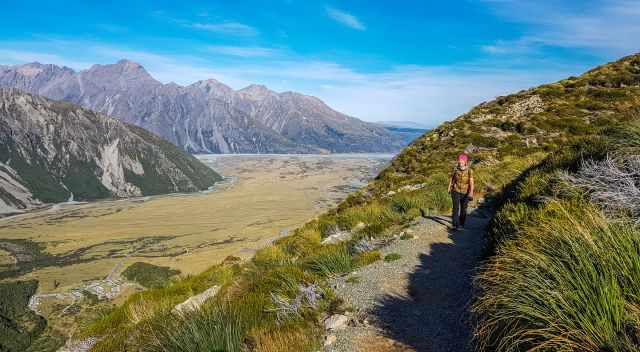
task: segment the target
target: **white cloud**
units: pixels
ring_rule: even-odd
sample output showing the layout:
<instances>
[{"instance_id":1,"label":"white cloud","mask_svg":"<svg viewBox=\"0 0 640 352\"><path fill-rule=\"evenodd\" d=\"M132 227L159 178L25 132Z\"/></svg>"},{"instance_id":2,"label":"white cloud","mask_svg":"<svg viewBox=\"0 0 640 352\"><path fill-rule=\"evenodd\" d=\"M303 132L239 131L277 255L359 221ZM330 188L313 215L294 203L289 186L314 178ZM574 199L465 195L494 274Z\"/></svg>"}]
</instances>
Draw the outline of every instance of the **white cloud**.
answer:
<instances>
[{"instance_id":1,"label":"white cloud","mask_svg":"<svg viewBox=\"0 0 640 352\"><path fill-rule=\"evenodd\" d=\"M542 45L569 48L577 48L588 49L601 54L618 56L640 50L640 42L636 39L640 37L640 1L634 0L598 0L579 2L572 7L567 3L549 0L531 1L523 0L495 1L485 1L498 15L513 21L523 23L529 26L525 33L519 42L526 42L531 46ZM494 44L486 46L491 50Z\"/></svg>"},{"instance_id":2,"label":"white cloud","mask_svg":"<svg viewBox=\"0 0 640 352\"><path fill-rule=\"evenodd\" d=\"M253 27L242 23L236 22L223 22L221 23L192 23L188 24L189 27L216 33L223 34L239 36L254 36L258 34L258 30Z\"/></svg>"},{"instance_id":3,"label":"white cloud","mask_svg":"<svg viewBox=\"0 0 640 352\"><path fill-rule=\"evenodd\" d=\"M207 49L212 52L224 55L242 57L270 57L277 56L281 54L281 50L279 49L263 47L230 46L208 46Z\"/></svg>"},{"instance_id":4,"label":"white cloud","mask_svg":"<svg viewBox=\"0 0 640 352\"><path fill-rule=\"evenodd\" d=\"M327 7L326 11L328 16L335 21L353 29L362 31L366 29L363 23L355 16L351 14L332 7Z\"/></svg>"}]
</instances>

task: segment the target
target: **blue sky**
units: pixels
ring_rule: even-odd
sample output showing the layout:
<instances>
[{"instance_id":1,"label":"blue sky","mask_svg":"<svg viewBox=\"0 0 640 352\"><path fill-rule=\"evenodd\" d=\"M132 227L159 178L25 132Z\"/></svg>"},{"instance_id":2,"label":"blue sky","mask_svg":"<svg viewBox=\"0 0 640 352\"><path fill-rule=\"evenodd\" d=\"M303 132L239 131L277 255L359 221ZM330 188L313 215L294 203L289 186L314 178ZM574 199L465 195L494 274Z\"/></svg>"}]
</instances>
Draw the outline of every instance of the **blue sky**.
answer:
<instances>
[{"instance_id":1,"label":"blue sky","mask_svg":"<svg viewBox=\"0 0 640 352\"><path fill-rule=\"evenodd\" d=\"M35 61L85 69L96 63L112 63L122 58L139 62L158 80L186 85L202 79L215 78L237 89L252 83L264 84L277 91L292 90L319 97L338 110L369 121L409 120L431 125L451 119L480 102L504 94L580 73L591 67L640 50L640 0L580 1L523 0L399 1L314 1L310 0L234 1L32 1L26 2L6 2L0 15L0 64L18 64Z\"/></svg>"}]
</instances>

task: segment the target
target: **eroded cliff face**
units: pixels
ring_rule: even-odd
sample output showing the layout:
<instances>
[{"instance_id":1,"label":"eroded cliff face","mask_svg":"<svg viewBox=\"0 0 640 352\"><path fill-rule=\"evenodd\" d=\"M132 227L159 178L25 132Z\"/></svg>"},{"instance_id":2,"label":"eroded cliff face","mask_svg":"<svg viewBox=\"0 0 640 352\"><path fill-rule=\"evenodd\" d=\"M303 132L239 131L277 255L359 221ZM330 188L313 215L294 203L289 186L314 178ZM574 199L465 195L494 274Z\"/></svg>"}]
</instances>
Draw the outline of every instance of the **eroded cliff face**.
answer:
<instances>
[{"instance_id":1,"label":"eroded cliff face","mask_svg":"<svg viewBox=\"0 0 640 352\"><path fill-rule=\"evenodd\" d=\"M276 93L263 86L253 85L237 91L213 79L200 81L188 86L181 86L172 83L162 84L149 75L141 65L127 60L122 60L112 65L95 65L87 70L76 72L68 68L34 63L25 65L0 67L0 87L11 87L58 100L65 100L92 110L110 115L158 134L186 151L194 153L292 153L337 152L388 152L400 150L406 143L401 136L390 132L378 125L365 122L333 110L319 99L292 92Z\"/></svg>"},{"instance_id":2,"label":"eroded cliff face","mask_svg":"<svg viewBox=\"0 0 640 352\"><path fill-rule=\"evenodd\" d=\"M126 197L175 192L203 191L221 177L196 159L153 134L110 117L80 108L70 103L54 101L13 89L0 89L0 213L7 213L39 206L45 203L66 201L70 199L81 200L111 197Z\"/></svg>"}]
</instances>

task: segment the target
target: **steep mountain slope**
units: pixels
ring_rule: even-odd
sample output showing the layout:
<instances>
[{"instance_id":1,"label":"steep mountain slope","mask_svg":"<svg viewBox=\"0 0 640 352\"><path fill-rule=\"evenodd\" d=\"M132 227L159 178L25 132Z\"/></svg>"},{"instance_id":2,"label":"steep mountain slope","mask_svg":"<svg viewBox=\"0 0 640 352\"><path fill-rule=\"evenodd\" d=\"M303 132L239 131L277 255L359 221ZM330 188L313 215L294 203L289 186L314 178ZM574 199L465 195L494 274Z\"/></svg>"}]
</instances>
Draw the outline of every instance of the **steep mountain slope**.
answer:
<instances>
[{"instance_id":1,"label":"steep mountain slope","mask_svg":"<svg viewBox=\"0 0 640 352\"><path fill-rule=\"evenodd\" d=\"M170 143L138 127L128 125L116 119L84 109L65 102L54 101L13 89L0 89L0 212L29 208L43 203L66 201L71 198L81 200L109 197L123 197L204 190L220 179L220 176L193 157L181 151Z\"/></svg>"},{"instance_id":2,"label":"steep mountain slope","mask_svg":"<svg viewBox=\"0 0 640 352\"><path fill-rule=\"evenodd\" d=\"M140 126L161 136L190 152L197 153L283 153L336 152L378 152L396 151L406 144L402 138L377 125L364 122L331 109L319 99L292 92L278 93L269 90L265 87L253 85L237 91L215 80L200 81L185 87L173 83L163 84L155 80L138 64L124 59L113 65L95 65L87 70L76 72L68 68L36 63L0 68L0 87L12 87L53 99L68 101L96 111L117 117L126 122Z\"/></svg>"}]
</instances>

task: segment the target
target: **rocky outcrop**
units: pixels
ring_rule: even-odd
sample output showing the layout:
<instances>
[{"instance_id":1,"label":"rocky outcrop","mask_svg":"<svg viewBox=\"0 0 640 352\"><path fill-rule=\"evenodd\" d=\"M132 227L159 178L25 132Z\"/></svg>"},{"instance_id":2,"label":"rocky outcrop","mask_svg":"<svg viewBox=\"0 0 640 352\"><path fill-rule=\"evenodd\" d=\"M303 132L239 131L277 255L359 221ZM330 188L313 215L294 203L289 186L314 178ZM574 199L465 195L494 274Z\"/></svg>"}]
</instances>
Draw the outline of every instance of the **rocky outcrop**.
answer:
<instances>
[{"instance_id":1,"label":"rocky outcrop","mask_svg":"<svg viewBox=\"0 0 640 352\"><path fill-rule=\"evenodd\" d=\"M221 179L219 175L193 157L181 151L171 144L140 128L123 123L116 119L81 108L65 102L59 102L28 94L15 89L0 89L0 213L9 213L32 208L45 203L113 197L123 197L204 190ZM32 69L27 74L37 75L39 71Z\"/></svg>"},{"instance_id":2,"label":"rocky outcrop","mask_svg":"<svg viewBox=\"0 0 640 352\"><path fill-rule=\"evenodd\" d=\"M186 314L186 313L198 310L204 303L208 299L215 296L221 287L216 285L198 294L193 296L189 298L183 302L177 305L173 308L172 312L176 314Z\"/></svg>"},{"instance_id":3,"label":"rocky outcrop","mask_svg":"<svg viewBox=\"0 0 640 352\"><path fill-rule=\"evenodd\" d=\"M382 152L397 151L407 143L406 136L391 132L379 125L364 122L333 110L317 98L292 92L277 93L264 86L252 85L237 91L215 80L203 80L187 86L180 86L174 83L162 84L149 75L141 65L126 60L110 65L95 65L86 70L77 72L65 67L35 63L17 66L0 67L0 87L11 87L58 100L65 100L93 110L117 117L123 121L142 127L161 136L187 151L194 153L304 153L327 152Z\"/></svg>"}]
</instances>

